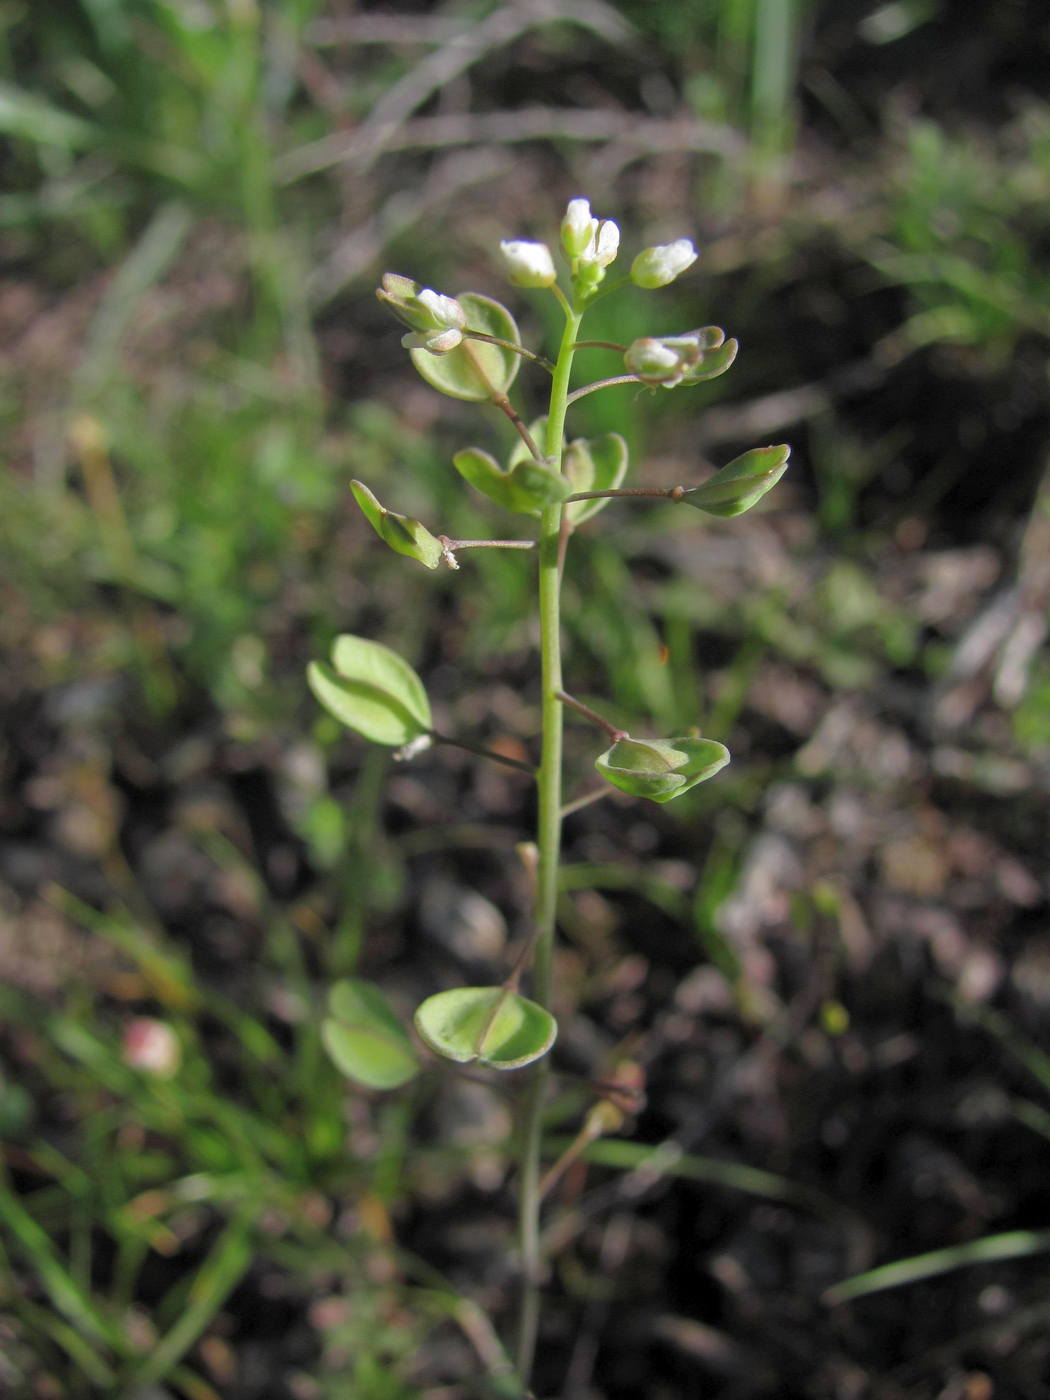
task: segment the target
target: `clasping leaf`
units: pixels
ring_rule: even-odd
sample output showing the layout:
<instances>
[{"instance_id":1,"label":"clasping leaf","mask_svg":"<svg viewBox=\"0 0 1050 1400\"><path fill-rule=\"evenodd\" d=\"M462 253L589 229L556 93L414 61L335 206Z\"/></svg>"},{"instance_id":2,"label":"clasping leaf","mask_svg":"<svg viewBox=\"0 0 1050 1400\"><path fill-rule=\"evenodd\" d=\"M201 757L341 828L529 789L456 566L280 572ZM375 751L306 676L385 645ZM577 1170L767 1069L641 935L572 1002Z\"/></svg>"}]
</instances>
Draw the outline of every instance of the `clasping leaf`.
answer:
<instances>
[{"instance_id":1,"label":"clasping leaf","mask_svg":"<svg viewBox=\"0 0 1050 1400\"><path fill-rule=\"evenodd\" d=\"M628 448L625 440L619 433L611 432L592 439L575 439L566 446L563 459L563 472L570 484L572 493L611 490L618 488L626 473L628 462ZM573 502L566 507L567 515L575 526L590 518L608 504L610 498L599 498L590 500Z\"/></svg>"},{"instance_id":2,"label":"clasping leaf","mask_svg":"<svg viewBox=\"0 0 1050 1400\"><path fill-rule=\"evenodd\" d=\"M729 750L720 743L708 739L684 737L667 740L637 740L625 735L596 760L595 767L606 780L624 792L661 803L670 801L716 773L730 761Z\"/></svg>"},{"instance_id":3,"label":"clasping leaf","mask_svg":"<svg viewBox=\"0 0 1050 1400\"><path fill-rule=\"evenodd\" d=\"M357 979L347 979L334 985L329 996L330 1015L322 1022L321 1034L326 1050L339 1070L349 1078L369 1088L383 1090L394 1089L411 1080L419 1071L418 1057L411 1040L380 991L373 984Z\"/></svg>"},{"instance_id":4,"label":"clasping leaf","mask_svg":"<svg viewBox=\"0 0 1050 1400\"><path fill-rule=\"evenodd\" d=\"M460 474L479 491L504 509L523 514L539 516L547 505L563 499L572 489L567 481L550 467L529 457L512 460L507 470L502 469L491 455L479 448L467 448L456 453L452 461Z\"/></svg>"},{"instance_id":5,"label":"clasping leaf","mask_svg":"<svg viewBox=\"0 0 1050 1400\"><path fill-rule=\"evenodd\" d=\"M471 339L466 335L460 344L439 356L424 348L410 350L412 361L421 376L437 390L455 398L477 402L487 402L506 393L520 368L521 356L505 347ZM511 313L498 302L476 293L464 293L455 299L466 315L465 331L477 331L519 345L520 335Z\"/></svg>"},{"instance_id":6,"label":"clasping leaf","mask_svg":"<svg viewBox=\"0 0 1050 1400\"><path fill-rule=\"evenodd\" d=\"M709 514L724 517L737 516L749 509L782 477L787 468L790 449L786 444L753 449L734 459L701 486L686 490L679 499Z\"/></svg>"},{"instance_id":7,"label":"clasping leaf","mask_svg":"<svg viewBox=\"0 0 1050 1400\"><path fill-rule=\"evenodd\" d=\"M428 997L415 1012L415 1025L423 1040L437 1053L458 1063L478 1062L502 1070L519 1068L539 1058L549 1050L557 1035L557 1023L552 1015L537 1004L501 986L493 987L459 987Z\"/></svg>"},{"instance_id":8,"label":"clasping leaf","mask_svg":"<svg viewBox=\"0 0 1050 1400\"><path fill-rule=\"evenodd\" d=\"M397 747L428 736L432 727L429 701L422 683L415 671L397 654L382 644L345 633L336 639L331 652L331 664L311 662L307 673L308 683L316 698L339 721L374 742Z\"/></svg>"},{"instance_id":9,"label":"clasping leaf","mask_svg":"<svg viewBox=\"0 0 1050 1400\"><path fill-rule=\"evenodd\" d=\"M367 486L357 480L352 480L351 490L358 505L380 538L398 553L416 559L430 569L437 568L445 553L440 541L428 531L419 520L391 511L382 505Z\"/></svg>"}]
</instances>

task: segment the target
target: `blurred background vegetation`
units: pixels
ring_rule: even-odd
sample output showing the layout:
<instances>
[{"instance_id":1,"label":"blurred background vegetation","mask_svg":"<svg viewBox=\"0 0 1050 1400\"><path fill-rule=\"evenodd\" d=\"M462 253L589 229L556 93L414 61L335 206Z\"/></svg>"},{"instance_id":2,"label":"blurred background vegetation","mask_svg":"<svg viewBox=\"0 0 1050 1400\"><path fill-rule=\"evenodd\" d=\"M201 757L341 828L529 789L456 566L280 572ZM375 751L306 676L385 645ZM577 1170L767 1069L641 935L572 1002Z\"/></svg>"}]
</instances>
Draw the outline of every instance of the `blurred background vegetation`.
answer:
<instances>
[{"instance_id":1,"label":"blurred background vegetation","mask_svg":"<svg viewBox=\"0 0 1050 1400\"><path fill-rule=\"evenodd\" d=\"M1050 1115L1047 797L1050 780L1048 349L1050 342L1050 11L1037 0L954 6L943 0L475 0L432 5L309 0L0 0L0 411L6 460L0 480L0 1393L17 1397L352 1400L490 1395L514 1278L506 1155L512 1090L437 1072L419 1095L367 1096L342 1082L319 1048L319 1018L331 979L362 969L404 1006L445 984L501 970L528 917L513 850L530 823L528 787L443 750L402 769L335 730L305 693L303 666L341 629L394 643L425 675L440 725L526 756L536 727L530 573L519 557L469 557L460 573L432 575L387 553L350 502L349 477L453 537L514 530L464 489L448 460L467 441L498 451L507 430L421 384L371 290L387 268L441 289L507 296L492 255L501 236L550 238L571 196L620 221L627 249L691 235L702 261L681 285L605 302L587 332L620 340L718 322L743 345L727 378L671 397L618 390L583 400L571 427L626 435L637 481L686 482L757 442L791 441L793 470L755 518L705 525L667 508L612 506L575 541L565 599L571 687L643 733L700 725L735 753L726 775L656 815L617 800L582 812L568 828L555 1136L575 1132L592 1078L628 1043L651 1081L634 1136L599 1145L563 1184L550 1217L556 1250L537 1396L1032 1397L1050 1385L1047 1157ZM873 1265L934 1248L948 1252L904 1287L847 1301L826 1290ZM143 1069L132 1031L145 1017L173 1031L178 1063ZM514 306L533 344L552 328L536 298ZM574 728L571 779L584 790L591 753Z\"/></svg>"}]
</instances>

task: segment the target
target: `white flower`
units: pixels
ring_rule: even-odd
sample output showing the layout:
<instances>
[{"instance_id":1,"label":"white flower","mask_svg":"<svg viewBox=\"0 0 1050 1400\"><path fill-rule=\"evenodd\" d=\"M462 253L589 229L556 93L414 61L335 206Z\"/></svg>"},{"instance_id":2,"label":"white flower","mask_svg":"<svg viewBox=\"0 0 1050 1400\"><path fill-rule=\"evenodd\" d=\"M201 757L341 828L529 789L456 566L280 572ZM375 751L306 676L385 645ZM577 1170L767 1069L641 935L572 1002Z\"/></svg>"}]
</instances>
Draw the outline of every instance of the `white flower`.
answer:
<instances>
[{"instance_id":1,"label":"white flower","mask_svg":"<svg viewBox=\"0 0 1050 1400\"><path fill-rule=\"evenodd\" d=\"M573 262L574 285L588 297L603 279L606 267L615 260L619 248L620 230L613 220L599 220L591 215L589 201L582 198L570 200L561 227L562 245Z\"/></svg>"},{"instance_id":2,"label":"white flower","mask_svg":"<svg viewBox=\"0 0 1050 1400\"><path fill-rule=\"evenodd\" d=\"M461 330L453 328L408 333L402 336L402 346L407 349L424 349L435 355L446 354L461 344L463 337Z\"/></svg>"},{"instance_id":3,"label":"white flower","mask_svg":"<svg viewBox=\"0 0 1050 1400\"><path fill-rule=\"evenodd\" d=\"M466 311L456 299L436 292L431 289L421 289L409 279L393 274L386 274L377 295L411 331L402 338L402 344L409 349L425 349L435 354L445 354L458 346L463 338L462 331L466 324Z\"/></svg>"},{"instance_id":4,"label":"white flower","mask_svg":"<svg viewBox=\"0 0 1050 1400\"><path fill-rule=\"evenodd\" d=\"M619 250L620 232L618 225L612 220L592 220L593 226L592 235L588 245L580 255L580 264L604 269L614 261Z\"/></svg>"},{"instance_id":5,"label":"white flower","mask_svg":"<svg viewBox=\"0 0 1050 1400\"><path fill-rule=\"evenodd\" d=\"M697 260L698 255L691 241L687 239L679 239L669 244L653 246L640 252L633 261L630 275L633 282L641 288L654 289L671 283Z\"/></svg>"},{"instance_id":6,"label":"white flower","mask_svg":"<svg viewBox=\"0 0 1050 1400\"><path fill-rule=\"evenodd\" d=\"M432 316L434 329L453 329L462 330L466 323L466 317L464 309L456 299L436 292L431 289L423 289L416 298L416 303Z\"/></svg>"},{"instance_id":7,"label":"white flower","mask_svg":"<svg viewBox=\"0 0 1050 1400\"><path fill-rule=\"evenodd\" d=\"M625 368L650 388L659 385L670 388L680 383L701 358L702 350L699 335L657 338L647 337L634 340L625 353Z\"/></svg>"},{"instance_id":8,"label":"white flower","mask_svg":"<svg viewBox=\"0 0 1050 1400\"><path fill-rule=\"evenodd\" d=\"M570 201L561 225L561 240L566 253L571 257L580 256L592 241L599 222L591 216L589 201L584 198L577 198Z\"/></svg>"},{"instance_id":9,"label":"white flower","mask_svg":"<svg viewBox=\"0 0 1050 1400\"><path fill-rule=\"evenodd\" d=\"M513 284L524 287L549 287L556 281L556 272L550 249L544 243L519 240L503 240L500 244L509 278Z\"/></svg>"}]
</instances>

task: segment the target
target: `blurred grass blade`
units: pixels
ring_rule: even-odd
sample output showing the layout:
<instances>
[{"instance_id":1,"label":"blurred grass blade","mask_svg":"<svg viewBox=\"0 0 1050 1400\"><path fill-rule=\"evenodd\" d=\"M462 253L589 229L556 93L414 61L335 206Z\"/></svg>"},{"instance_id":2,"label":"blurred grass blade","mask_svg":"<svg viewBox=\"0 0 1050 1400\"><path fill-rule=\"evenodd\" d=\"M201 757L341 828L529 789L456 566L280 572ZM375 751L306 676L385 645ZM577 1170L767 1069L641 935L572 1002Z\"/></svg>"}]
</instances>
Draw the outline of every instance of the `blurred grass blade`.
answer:
<instances>
[{"instance_id":1,"label":"blurred grass blade","mask_svg":"<svg viewBox=\"0 0 1050 1400\"><path fill-rule=\"evenodd\" d=\"M170 1376L171 1383L181 1391L185 1392L186 1400L223 1400L223 1397L206 1380L186 1366L180 1366L173 1369Z\"/></svg>"},{"instance_id":2,"label":"blurred grass blade","mask_svg":"<svg viewBox=\"0 0 1050 1400\"><path fill-rule=\"evenodd\" d=\"M752 136L761 160L771 161L789 150L792 136L792 109L793 89L796 81L797 13L802 7L802 0L758 0L755 13L751 82Z\"/></svg>"},{"instance_id":3,"label":"blurred grass blade","mask_svg":"<svg viewBox=\"0 0 1050 1400\"><path fill-rule=\"evenodd\" d=\"M64 111L12 84L0 81L0 133L44 145L56 146L69 150L82 149L98 143L100 136L96 127L91 123Z\"/></svg>"},{"instance_id":4,"label":"blurred grass blade","mask_svg":"<svg viewBox=\"0 0 1050 1400\"><path fill-rule=\"evenodd\" d=\"M1042 1252L1050 1252L1050 1229L1035 1231L1012 1231L929 1252L883 1265L843 1281L825 1291L822 1301L831 1306L888 1289L934 1277L974 1264L1014 1259Z\"/></svg>"},{"instance_id":5,"label":"blurred grass blade","mask_svg":"<svg viewBox=\"0 0 1050 1400\"><path fill-rule=\"evenodd\" d=\"M49 1308L37 1306L24 1297L11 1307L17 1311L21 1319L42 1336L47 1337L63 1350L85 1378L110 1393L114 1393L117 1382L116 1372L98 1353L80 1332ZM4 1261L3 1251L0 1247L0 1261Z\"/></svg>"},{"instance_id":6,"label":"blurred grass blade","mask_svg":"<svg viewBox=\"0 0 1050 1400\"><path fill-rule=\"evenodd\" d=\"M189 205L170 201L156 212L112 279L91 327L85 354L77 375L77 386L82 395L98 388L114 367L121 340L134 315L142 296L162 277L176 257L192 225L193 218Z\"/></svg>"},{"instance_id":7,"label":"blurred grass blade","mask_svg":"<svg viewBox=\"0 0 1050 1400\"><path fill-rule=\"evenodd\" d=\"M1020 1033L1008 1018L994 1008L970 1002L959 996L950 989L941 989L935 993L962 1018L979 1026L997 1039L1006 1051L1030 1073L1044 1089L1050 1091L1050 1056L1028 1038Z\"/></svg>"},{"instance_id":8,"label":"blurred grass blade","mask_svg":"<svg viewBox=\"0 0 1050 1400\"><path fill-rule=\"evenodd\" d=\"M89 1297L79 1287L55 1253L54 1245L44 1229L29 1213L4 1180L0 1179L0 1226L6 1227L35 1270L43 1287L55 1308L86 1336L111 1348L119 1354L127 1354L127 1342L120 1330L101 1313Z\"/></svg>"},{"instance_id":9,"label":"blurred grass blade","mask_svg":"<svg viewBox=\"0 0 1050 1400\"><path fill-rule=\"evenodd\" d=\"M670 1177L704 1182L763 1198L782 1202L810 1210L823 1217L844 1221L854 1219L849 1209L820 1192L776 1174L740 1163L682 1153L673 1143L656 1146L612 1139L593 1143L583 1152L583 1161L624 1170L650 1173L655 1177ZM545 1147L554 1152L565 1150L571 1143L569 1137L546 1140Z\"/></svg>"},{"instance_id":10,"label":"blurred grass blade","mask_svg":"<svg viewBox=\"0 0 1050 1400\"><path fill-rule=\"evenodd\" d=\"M47 901L65 917L112 944L131 959L145 980L150 994L165 1007L187 1012L198 1006L201 998L188 957L169 943L156 929L138 921L130 911L119 907L113 911L95 909L63 886L51 885L46 892Z\"/></svg>"},{"instance_id":11,"label":"blurred grass blade","mask_svg":"<svg viewBox=\"0 0 1050 1400\"><path fill-rule=\"evenodd\" d=\"M198 1271L190 1287L185 1308L175 1323L153 1348L134 1373L135 1384L143 1388L164 1379L204 1331L246 1273L253 1256L251 1223L258 1208L253 1205L244 1209L229 1224Z\"/></svg>"}]
</instances>

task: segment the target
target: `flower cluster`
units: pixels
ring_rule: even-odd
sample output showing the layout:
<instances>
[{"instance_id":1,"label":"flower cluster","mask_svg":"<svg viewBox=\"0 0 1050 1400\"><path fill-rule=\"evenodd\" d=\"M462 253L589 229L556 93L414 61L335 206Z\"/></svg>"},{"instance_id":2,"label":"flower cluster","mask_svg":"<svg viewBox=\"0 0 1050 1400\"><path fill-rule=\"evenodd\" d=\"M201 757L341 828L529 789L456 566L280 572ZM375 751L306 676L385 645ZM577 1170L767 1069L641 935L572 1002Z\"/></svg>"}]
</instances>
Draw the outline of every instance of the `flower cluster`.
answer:
<instances>
[{"instance_id":1,"label":"flower cluster","mask_svg":"<svg viewBox=\"0 0 1050 1400\"><path fill-rule=\"evenodd\" d=\"M377 295L410 330L402 339L403 347L410 349L421 348L437 355L446 354L462 343L467 313L456 299L421 287L409 278L389 273L384 275Z\"/></svg>"},{"instance_id":2,"label":"flower cluster","mask_svg":"<svg viewBox=\"0 0 1050 1400\"><path fill-rule=\"evenodd\" d=\"M467 309L459 300L420 285L406 277L387 273L377 295L409 329L401 343L410 350L424 350L435 356L446 356L461 345L465 335L478 330L476 324L467 329ZM569 266L576 307L581 309L592 299L619 253L620 231L616 221L593 217L588 199L570 199L560 227L561 244ZM628 368L645 383L671 387L687 378L699 354L688 337L634 343L629 352ZM698 255L690 239L679 239L669 244L652 246L635 255L628 278L639 288L652 289L668 285L695 263ZM510 238L499 243L509 281L522 288L557 288L557 271L551 247L542 242Z\"/></svg>"},{"instance_id":3,"label":"flower cluster","mask_svg":"<svg viewBox=\"0 0 1050 1400\"><path fill-rule=\"evenodd\" d=\"M569 202L560 229L562 247L569 261L574 285L585 296L594 292L619 253L620 231L615 221L593 217L588 199L576 198ZM690 240L680 239L670 244L653 246L640 252L632 263L630 278L639 288L652 289L668 285L695 262L698 255ZM539 288L552 286L556 280L556 268L551 250L546 243L506 239L499 244L510 281L517 286Z\"/></svg>"}]
</instances>

